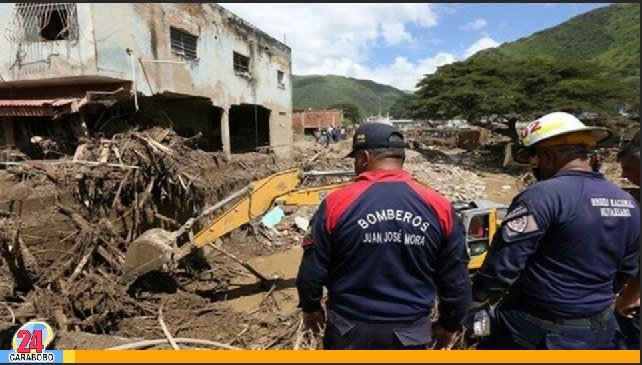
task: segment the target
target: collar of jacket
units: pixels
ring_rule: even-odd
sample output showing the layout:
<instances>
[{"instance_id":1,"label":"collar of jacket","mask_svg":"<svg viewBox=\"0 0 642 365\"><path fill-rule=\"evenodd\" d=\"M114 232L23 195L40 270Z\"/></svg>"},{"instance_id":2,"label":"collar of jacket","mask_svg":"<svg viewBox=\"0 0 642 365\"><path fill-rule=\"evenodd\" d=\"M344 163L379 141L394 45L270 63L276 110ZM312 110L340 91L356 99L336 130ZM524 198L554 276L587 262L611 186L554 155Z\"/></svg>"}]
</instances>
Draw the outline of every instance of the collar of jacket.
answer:
<instances>
[{"instance_id":1,"label":"collar of jacket","mask_svg":"<svg viewBox=\"0 0 642 365\"><path fill-rule=\"evenodd\" d=\"M409 181L413 180L411 174L406 171L402 170L378 170L376 171L367 171L360 174L356 179L356 181L369 181L373 182L392 181Z\"/></svg>"}]
</instances>

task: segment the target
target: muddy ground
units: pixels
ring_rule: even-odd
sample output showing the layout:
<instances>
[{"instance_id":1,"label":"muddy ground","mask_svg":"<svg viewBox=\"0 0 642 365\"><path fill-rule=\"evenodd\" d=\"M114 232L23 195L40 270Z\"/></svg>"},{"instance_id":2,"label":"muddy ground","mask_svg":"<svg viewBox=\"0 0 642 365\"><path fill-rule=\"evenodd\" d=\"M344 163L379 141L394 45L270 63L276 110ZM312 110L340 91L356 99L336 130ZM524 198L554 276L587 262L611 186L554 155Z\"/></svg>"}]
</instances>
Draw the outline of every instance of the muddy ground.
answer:
<instances>
[{"instance_id":1,"label":"muddy ground","mask_svg":"<svg viewBox=\"0 0 642 365\"><path fill-rule=\"evenodd\" d=\"M349 140L326 148L306 139L297 140L293 158L280 160L270 155L254 153L235 156L229 161L221 153L208 153L191 148L190 142L166 130L127 133L111 140L89 141L72 156L55 165L33 162L10 165L0 170L0 277L0 343L6 349L17 326L31 319L46 320L57 332L53 347L61 349L102 349L147 340L162 339L164 343L134 345L130 348L172 348L166 338L175 338L178 348L300 349L318 347L319 342L302 334L294 282L301 254L299 243L304 230L294 223L295 217L309 219L316 207L288 207L284 218L276 227L268 229L260 224L260 217L218 240L213 247L205 249L197 263L176 269L172 275L164 272L149 273L130 285L119 283L124 253L129 243L148 228L159 227L172 230L203 209L254 180L287 168L326 170L351 169L351 160L341 159L349 151ZM508 204L513 196L523 188L523 170L502 168L500 158L437 148L408 152L407 168L419 179L454 200L468 200L481 197ZM606 174L619 184L619 166L610 157L605 166ZM247 269L248 265L270 280L262 283ZM194 339L210 341L195 345Z\"/></svg>"}]
</instances>

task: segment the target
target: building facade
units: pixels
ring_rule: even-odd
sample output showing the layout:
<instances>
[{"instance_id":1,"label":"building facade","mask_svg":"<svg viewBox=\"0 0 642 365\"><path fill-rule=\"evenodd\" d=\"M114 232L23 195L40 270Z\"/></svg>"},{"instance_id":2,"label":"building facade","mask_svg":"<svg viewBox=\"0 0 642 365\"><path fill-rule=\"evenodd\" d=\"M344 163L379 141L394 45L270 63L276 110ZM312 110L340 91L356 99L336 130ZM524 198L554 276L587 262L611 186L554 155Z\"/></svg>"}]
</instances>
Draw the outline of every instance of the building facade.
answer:
<instances>
[{"instance_id":1,"label":"building facade","mask_svg":"<svg viewBox=\"0 0 642 365\"><path fill-rule=\"evenodd\" d=\"M171 126L180 134L187 136L202 134L202 145L209 150L222 150L228 153L251 151L266 146L281 156L290 152L292 140L291 48L218 5L211 3L2 3L0 7L0 24L6 36L0 39L0 114L5 144L19 143L32 135L70 131L95 131L108 132L123 120L130 124L158 123Z\"/></svg>"},{"instance_id":2,"label":"building facade","mask_svg":"<svg viewBox=\"0 0 642 365\"><path fill-rule=\"evenodd\" d=\"M327 128L330 127L341 126L343 121L343 111L340 109L309 109L305 110L294 110L292 118L292 126L295 133L309 135L313 134L314 130Z\"/></svg>"}]
</instances>

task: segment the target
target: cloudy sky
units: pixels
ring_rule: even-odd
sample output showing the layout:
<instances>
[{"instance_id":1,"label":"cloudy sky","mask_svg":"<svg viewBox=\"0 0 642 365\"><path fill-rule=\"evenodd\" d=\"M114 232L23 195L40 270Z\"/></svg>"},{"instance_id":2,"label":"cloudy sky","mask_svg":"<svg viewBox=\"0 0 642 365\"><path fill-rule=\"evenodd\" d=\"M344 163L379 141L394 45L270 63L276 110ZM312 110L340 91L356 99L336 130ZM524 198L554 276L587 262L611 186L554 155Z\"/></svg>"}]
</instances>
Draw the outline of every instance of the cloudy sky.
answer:
<instances>
[{"instance_id":1,"label":"cloudy sky","mask_svg":"<svg viewBox=\"0 0 642 365\"><path fill-rule=\"evenodd\" d=\"M279 3L259 4L237 3L219 3L225 8L248 21L273 37L284 42L291 48L293 73L297 75L331 74L371 80L396 87L403 90L414 90L417 82L423 75L433 73L438 66L462 60L480 50L516 40L561 23L575 16L597 8L605 6L609 3L473 3L469 4L453 3L428 4L424 3L324 4L289 4Z\"/></svg>"}]
</instances>

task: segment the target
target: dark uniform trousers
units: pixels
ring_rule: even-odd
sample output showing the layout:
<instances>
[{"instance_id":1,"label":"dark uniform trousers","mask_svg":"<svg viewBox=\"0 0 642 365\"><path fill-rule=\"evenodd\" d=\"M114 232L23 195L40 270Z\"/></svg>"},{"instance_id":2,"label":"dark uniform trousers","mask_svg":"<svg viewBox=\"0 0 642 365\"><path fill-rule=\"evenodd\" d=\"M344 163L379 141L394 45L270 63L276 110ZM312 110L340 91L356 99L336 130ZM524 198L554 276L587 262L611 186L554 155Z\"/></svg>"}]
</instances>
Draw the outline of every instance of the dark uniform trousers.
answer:
<instances>
[{"instance_id":1,"label":"dark uniform trousers","mask_svg":"<svg viewBox=\"0 0 642 365\"><path fill-rule=\"evenodd\" d=\"M489 336L483 338L477 346L479 350L489 349L535 349L539 350L550 349L584 349L613 349L615 345L615 337L618 327L613 311L610 307L591 317L567 319L558 317L545 311L527 307L507 298L491 314L491 332Z\"/></svg>"},{"instance_id":2,"label":"dark uniform trousers","mask_svg":"<svg viewBox=\"0 0 642 365\"><path fill-rule=\"evenodd\" d=\"M428 316L408 324L372 324L355 321L343 317L329 309L323 343L324 350L426 350L431 337L431 322Z\"/></svg>"}]
</instances>

